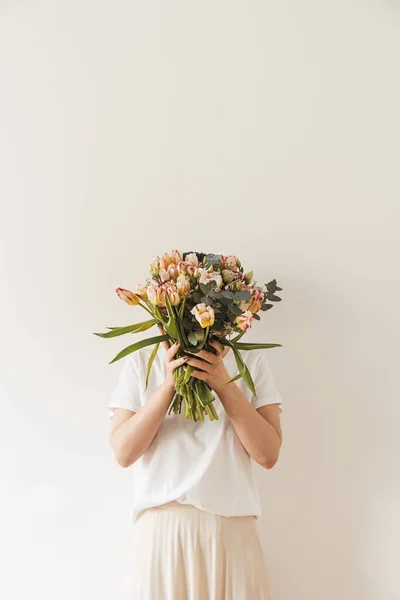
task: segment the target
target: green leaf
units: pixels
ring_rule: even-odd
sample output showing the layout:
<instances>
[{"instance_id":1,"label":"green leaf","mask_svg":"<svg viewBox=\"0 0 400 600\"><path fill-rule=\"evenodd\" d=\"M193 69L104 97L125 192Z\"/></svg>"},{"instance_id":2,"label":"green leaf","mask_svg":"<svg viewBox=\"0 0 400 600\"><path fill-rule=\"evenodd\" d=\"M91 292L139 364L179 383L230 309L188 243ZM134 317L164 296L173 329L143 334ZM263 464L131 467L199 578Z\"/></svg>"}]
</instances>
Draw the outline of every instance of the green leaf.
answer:
<instances>
[{"instance_id":1,"label":"green leaf","mask_svg":"<svg viewBox=\"0 0 400 600\"><path fill-rule=\"evenodd\" d=\"M104 338L110 338L122 335L128 333L136 333L147 330L156 324L159 323L158 319L150 319L150 320L127 326L123 327L116 327L110 328L109 327L110 331L105 333L94 333L94 335Z\"/></svg>"},{"instance_id":2,"label":"green leaf","mask_svg":"<svg viewBox=\"0 0 400 600\"><path fill-rule=\"evenodd\" d=\"M179 332L176 320L176 317L168 297L168 295L166 292L165 297L166 306L169 317L169 322L163 326L165 330L171 337L175 339L179 339Z\"/></svg>"},{"instance_id":3,"label":"green leaf","mask_svg":"<svg viewBox=\"0 0 400 600\"><path fill-rule=\"evenodd\" d=\"M235 297L233 292L228 290L225 290L221 292L221 295L226 298L233 299Z\"/></svg>"},{"instance_id":4,"label":"green leaf","mask_svg":"<svg viewBox=\"0 0 400 600\"><path fill-rule=\"evenodd\" d=\"M242 376L246 384L252 393L256 396L256 392L255 385L249 370L242 357L239 351L234 347L233 348L234 352L236 361L238 368L242 374Z\"/></svg>"},{"instance_id":5,"label":"green leaf","mask_svg":"<svg viewBox=\"0 0 400 600\"><path fill-rule=\"evenodd\" d=\"M191 376L191 373L197 368L192 365L187 365L186 368L185 374L182 382L186 384L189 380Z\"/></svg>"},{"instance_id":6,"label":"green leaf","mask_svg":"<svg viewBox=\"0 0 400 600\"><path fill-rule=\"evenodd\" d=\"M267 349L277 347L281 347L282 345L283 344L273 343L245 343L247 342L239 343L234 343L232 340L232 345L239 350L248 350L263 349Z\"/></svg>"},{"instance_id":7,"label":"green leaf","mask_svg":"<svg viewBox=\"0 0 400 600\"><path fill-rule=\"evenodd\" d=\"M193 331L192 331L188 334L187 338L190 343L195 346L197 345L198 341Z\"/></svg>"},{"instance_id":8,"label":"green leaf","mask_svg":"<svg viewBox=\"0 0 400 600\"><path fill-rule=\"evenodd\" d=\"M199 283L199 287L202 293L207 296L214 296L214 292L211 287L211 286L208 285L203 283Z\"/></svg>"},{"instance_id":9,"label":"green leaf","mask_svg":"<svg viewBox=\"0 0 400 600\"><path fill-rule=\"evenodd\" d=\"M232 348L238 368L239 372L236 376L226 382L226 384L239 379L241 376L252 393L256 396L256 391L253 379L238 349L232 343L228 342L228 345Z\"/></svg>"},{"instance_id":10,"label":"green leaf","mask_svg":"<svg viewBox=\"0 0 400 600\"><path fill-rule=\"evenodd\" d=\"M198 400L203 407L208 405L215 400L214 396L203 380L195 379L195 384L194 382L193 389L195 394Z\"/></svg>"},{"instance_id":11,"label":"green leaf","mask_svg":"<svg viewBox=\"0 0 400 600\"><path fill-rule=\"evenodd\" d=\"M249 300L252 294L248 291L242 290L244 291L239 291L234 294L235 301L236 300Z\"/></svg>"},{"instance_id":12,"label":"green leaf","mask_svg":"<svg viewBox=\"0 0 400 600\"><path fill-rule=\"evenodd\" d=\"M228 305L228 307L231 312L235 315L240 315L245 311L243 311L236 305L232 303Z\"/></svg>"},{"instance_id":13,"label":"green leaf","mask_svg":"<svg viewBox=\"0 0 400 600\"><path fill-rule=\"evenodd\" d=\"M273 294L274 293L267 292L266 296L269 301L281 301L281 298Z\"/></svg>"},{"instance_id":14,"label":"green leaf","mask_svg":"<svg viewBox=\"0 0 400 600\"><path fill-rule=\"evenodd\" d=\"M145 391L147 390L149 377L152 365L156 355L159 348L160 343L156 343L154 347L149 358L147 366L146 374L145 387Z\"/></svg>"},{"instance_id":15,"label":"green leaf","mask_svg":"<svg viewBox=\"0 0 400 600\"><path fill-rule=\"evenodd\" d=\"M261 309L263 311L269 310L269 309L273 307L273 305L271 304L264 304L266 303L262 304Z\"/></svg>"},{"instance_id":16,"label":"green leaf","mask_svg":"<svg viewBox=\"0 0 400 600\"><path fill-rule=\"evenodd\" d=\"M192 294L192 298L195 304L197 304L201 302L201 298L202 296L201 292L197 291L194 291Z\"/></svg>"},{"instance_id":17,"label":"green leaf","mask_svg":"<svg viewBox=\"0 0 400 600\"><path fill-rule=\"evenodd\" d=\"M223 254L217 255L211 253L204 256L203 261L203 265L212 265L215 267L217 267L221 265L221 261L222 255Z\"/></svg>"},{"instance_id":18,"label":"green leaf","mask_svg":"<svg viewBox=\"0 0 400 600\"><path fill-rule=\"evenodd\" d=\"M149 338L144 339L129 346L124 349L119 353L116 356L109 364L111 364L132 353L144 347L164 341L170 339L170 335L159 335L161 336L156 336Z\"/></svg>"}]
</instances>

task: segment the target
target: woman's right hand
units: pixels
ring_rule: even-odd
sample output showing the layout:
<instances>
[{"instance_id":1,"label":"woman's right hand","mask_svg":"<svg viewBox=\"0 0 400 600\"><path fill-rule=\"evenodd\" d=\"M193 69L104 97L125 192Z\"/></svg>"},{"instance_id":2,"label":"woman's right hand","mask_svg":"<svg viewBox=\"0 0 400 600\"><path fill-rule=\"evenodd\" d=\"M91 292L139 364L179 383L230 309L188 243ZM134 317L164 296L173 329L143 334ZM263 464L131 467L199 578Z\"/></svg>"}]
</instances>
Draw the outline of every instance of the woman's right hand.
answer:
<instances>
[{"instance_id":1,"label":"woman's right hand","mask_svg":"<svg viewBox=\"0 0 400 600\"><path fill-rule=\"evenodd\" d=\"M165 359L166 373L166 377L165 381L169 384L174 385L174 381L173 374L176 368L186 363L189 357L187 356L183 356L179 358L175 359L174 358L180 346L180 342L177 341L167 350Z\"/></svg>"},{"instance_id":2,"label":"woman's right hand","mask_svg":"<svg viewBox=\"0 0 400 600\"><path fill-rule=\"evenodd\" d=\"M170 347L168 342L166 340L162 342L167 351L165 359L166 373L166 377L165 382L170 385L174 385L173 372L174 374L175 369L183 364L185 364L189 357L185 356L174 360L174 358L180 346L179 340ZM158 324L159 331L163 335L165 335L165 330L162 324Z\"/></svg>"}]
</instances>

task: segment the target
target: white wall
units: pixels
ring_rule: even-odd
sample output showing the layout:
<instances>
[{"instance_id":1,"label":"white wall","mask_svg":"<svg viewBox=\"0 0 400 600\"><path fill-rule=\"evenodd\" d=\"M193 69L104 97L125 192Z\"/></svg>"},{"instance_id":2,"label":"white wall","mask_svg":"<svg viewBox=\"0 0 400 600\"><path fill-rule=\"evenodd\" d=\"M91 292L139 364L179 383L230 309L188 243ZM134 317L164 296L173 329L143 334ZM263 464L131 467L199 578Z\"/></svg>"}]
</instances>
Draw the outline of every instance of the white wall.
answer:
<instances>
[{"instance_id":1,"label":"white wall","mask_svg":"<svg viewBox=\"0 0 400 600\"><path fill-rule=\"evenodd\" d=\"M262 283L275 276L284 289L282 302L251 333L252 339L278 341L285 345L268 355L285 404L283 419L285 441L279 464L270 472L257 469L265 508L260 525L269 564L274 600L396 600L400 595L398 564L400 531L399 432L399 193L400 19L396 3L388 0L156 2L70 0L66 2L4 0L0 5L0 63L1 309L1 553L0 593L8 600L114 599L129 534L130 476L115 465L108 444L107 400L120 366L107 364L122 343L97 339L91 332L132 321L132 310L117 299L113 288L143 282L151 256L169 249L236 252Z\"/></svg>"}]
</instances>

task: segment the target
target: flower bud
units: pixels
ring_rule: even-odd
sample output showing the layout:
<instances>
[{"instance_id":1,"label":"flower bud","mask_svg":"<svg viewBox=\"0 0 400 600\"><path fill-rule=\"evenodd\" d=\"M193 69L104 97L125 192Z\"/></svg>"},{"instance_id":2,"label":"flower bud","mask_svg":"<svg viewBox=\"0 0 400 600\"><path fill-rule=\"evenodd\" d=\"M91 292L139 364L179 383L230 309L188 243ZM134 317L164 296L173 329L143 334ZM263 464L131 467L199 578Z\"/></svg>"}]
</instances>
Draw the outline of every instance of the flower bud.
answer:
<instances>
[{"instance_id":1,"label":"flower bud","mask_svg":"<svg viewBox=\"0 0 400 600\"><path fill-rule=\"evenodd\" d=\"M244 274L244 280L246 284L249 284L251 282L253 275L253 271L251 271Z\"/></svg>"},{"instance_id":2,"label":"flower bud","mask_svg":"<svg viewBox=\"0 0 400 600\"><path fill-rule=\"evenodd\" d=\"M121 288L116 288L116 292L121 300L125 301L128 304L133 306L139 304L140 302L140 297L135 294L129 290Z\"/></svg>"}]
</instances>

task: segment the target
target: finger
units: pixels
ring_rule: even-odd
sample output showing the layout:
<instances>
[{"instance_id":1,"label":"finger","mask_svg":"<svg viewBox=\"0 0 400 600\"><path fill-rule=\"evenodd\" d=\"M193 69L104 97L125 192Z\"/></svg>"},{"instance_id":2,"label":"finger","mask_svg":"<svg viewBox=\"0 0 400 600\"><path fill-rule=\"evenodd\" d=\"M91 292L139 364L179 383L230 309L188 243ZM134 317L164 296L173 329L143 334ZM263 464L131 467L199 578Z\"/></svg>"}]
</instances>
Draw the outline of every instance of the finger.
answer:
<instances>
[{"instance_id":1,"label":"finger","mask_svg":"<svg viewBox=\"0 0 400 600\"><path fill-rule=\"evenodd\" d=\"M193 357L188 357L187 364L189 364L205 372L209 372L209 370L210 364L207 362L200 359L192 358Z\"/></svg>"},{"instance_id":2,"label":"finger","mask_svg":"<svg viewBox=\"0 0 400 600\"><path fill-rule=\"evenodd\" d=\"M192 352L188 350L184 350L192 356L197 357L197 356L203 359L209 363L213 363L215 360L216 354L213 353L205 350L201 350L197 352Z\"/></svg>"},{"instance_id":3,"label":"finger","mask_svg":"<svg viewBox=\"0 0 400 600\"><path fill-rule=\"evenodd\" d=\"M218 355L221 356L224 350L224 346L218 341L214 339L210 339L212 340L209 340L209 344L213 346L216 350Z\"/></svg>"},{"instance_id":4,"label":"finger","mask_svg":"<svg viewBox=\"0 0 400 600\"><path fill-rule=\"evenodd\" d=\"M178 339L168 350L167 354L167 358L170 362L179 349L180 343Z\"/></svg>"},{"instance_id":5,"label":"finger","mask_svg":"<svg viewBox=\"0 0 400 600\"><path fill-rule=\"evenodd\" d=\"M174 371L177 367L178 367L187 362L188 358L189 357L184 356L182 357L181 357L172 361L171 360L171 364Z\"/></svg>"},{"instance_id":6,"label":"finger","mask_svg":"<svg viewBox=\"0 0 400 600\"><path fill-rule=\"evenodd\" d=\"M205 381L207 376L207 374L203 371L195 370L191 372L191 376L196 377L194 378L200 379Z\"/></svg>"}]
</instances>

